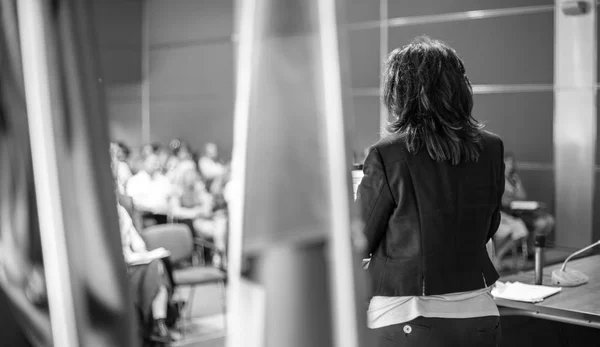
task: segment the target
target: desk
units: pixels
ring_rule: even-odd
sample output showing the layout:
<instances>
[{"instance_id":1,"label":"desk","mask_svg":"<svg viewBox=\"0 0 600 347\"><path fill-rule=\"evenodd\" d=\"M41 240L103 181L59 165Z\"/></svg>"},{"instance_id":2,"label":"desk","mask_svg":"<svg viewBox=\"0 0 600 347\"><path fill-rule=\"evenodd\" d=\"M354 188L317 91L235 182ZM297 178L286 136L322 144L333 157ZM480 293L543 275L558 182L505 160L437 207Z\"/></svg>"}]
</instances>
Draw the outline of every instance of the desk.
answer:
<instances>
[{"instance_id":1,"label":"desk","mask_svg":"<svg viewBox=\"0 0 600 347\"><path fill-rule=\"evenodd\" d=\"M589 276L589 283L576 287L563 287L561 292L536 304L500 299L495 300L502 316L527 316L600 329L600 255L595 255L586 258L570 261L567 268L579 270ZM498 279L503 282L516 281L530 284L534 284L534 271L530 271L507 276ZM554 269L560 268L561 264L544 267L543 285L551 285L551 274Z\"/></svg>"}]
</instances>

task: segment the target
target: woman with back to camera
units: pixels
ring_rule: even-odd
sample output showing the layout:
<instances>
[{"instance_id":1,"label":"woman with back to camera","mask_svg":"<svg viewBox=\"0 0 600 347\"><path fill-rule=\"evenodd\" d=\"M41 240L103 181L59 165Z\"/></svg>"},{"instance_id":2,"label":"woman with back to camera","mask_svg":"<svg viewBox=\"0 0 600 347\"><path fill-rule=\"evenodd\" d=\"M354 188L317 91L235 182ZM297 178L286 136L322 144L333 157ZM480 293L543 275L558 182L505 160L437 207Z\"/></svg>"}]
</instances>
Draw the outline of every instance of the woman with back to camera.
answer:
<instances>
[{"instance_id":1,"label":"woman with back to camera","mask_svg":"<svg viewBox=\"0 0 600 347\"><path fill-rule=\"evenodd\" d=\"M394 50L388 57L384 71L383 100L393 120L387 128L391 134L372 146L364 163L364 176L358 189L356 202L362 214L367 242L366 256L371 258L369 267L372 295L368 311L368 324L375 332L378 346L493 346L497 344L500 330L498 310L490 293L491 287L499 277L487 253L486 244L495 233L500 222L501 199L504 189L503 143L498 136L482 130L482 126L471 115L473 105L472 90L463 63L454 50L442 42L420 36L407 46Z\"/></svg>"}]
</instances>

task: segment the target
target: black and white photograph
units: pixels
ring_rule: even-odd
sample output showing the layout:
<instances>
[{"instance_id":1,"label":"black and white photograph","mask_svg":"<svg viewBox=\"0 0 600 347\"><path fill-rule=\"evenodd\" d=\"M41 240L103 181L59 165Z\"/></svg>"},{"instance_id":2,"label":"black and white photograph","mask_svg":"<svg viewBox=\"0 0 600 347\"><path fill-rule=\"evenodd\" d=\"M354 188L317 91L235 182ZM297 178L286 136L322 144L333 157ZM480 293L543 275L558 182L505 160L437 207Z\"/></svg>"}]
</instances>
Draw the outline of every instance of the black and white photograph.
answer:
<instances>
[{"instance_id":1,"label":"black and white photograph","mask_svg":"<svg viewBox=\"0 0 600 347\"><path fill-rule=\"evenodd\" d=\"M600 347L600 68L600 0L0 0L0 347Z\"/></svg>"}]
</instances>

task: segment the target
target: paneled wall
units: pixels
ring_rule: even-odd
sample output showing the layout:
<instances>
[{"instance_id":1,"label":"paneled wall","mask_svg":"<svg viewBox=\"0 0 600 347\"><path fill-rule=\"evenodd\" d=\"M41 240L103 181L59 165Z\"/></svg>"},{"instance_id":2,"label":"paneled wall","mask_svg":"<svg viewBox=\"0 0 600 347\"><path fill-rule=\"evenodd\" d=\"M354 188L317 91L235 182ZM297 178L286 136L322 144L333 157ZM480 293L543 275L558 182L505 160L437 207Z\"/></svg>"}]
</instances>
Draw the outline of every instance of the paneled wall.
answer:
<instances>
[{"instance_id":1,"label":"paneled wall","mask_svg":"<svg viewBox=\"0 0 600 347\"><path fill-rule=\"evenodd\" d=\"M141 116L142 46L142 16L143 0L93 0L94 21L101 71L101 75L97 78L105 87L108 105L109 128L113 139L122 140L134 145L139 145L142 141Z\"/></svg>"},{"instance_id":2,"label":"paneled wall","mask_svg":"<svg viewBox=\"0 0 600 347\"><path fill-rule=\"evenodd\" d=\"M381 127L379 123L381 107L379 92L381 61L380 49L386 44L385 53L409 43L414 37L424 34L446 42L456 49L463 59L474 88L474 116L486 125L486 129L499 134L504 139L506 151L514 152L519 162L521 175L531 199L545 201L552 207L554 202L553 145L553 82L554 60L554 0L457 0L388 1L387 10L379 11L383 1L368 1L370 10L366 11L365 0L352 0L348 2L349 30L349 53L357 132L354 151L358 154L378 139ZM380 43L382 35L381 27L387 25L388 40Z\"/></svg>"},{"instance_id":3,"label":"paneled wall","mask_svg":"<svg viewBox=\"0 0 600 347\"><path fill-rule=\"evenodd\" d=\"M226 158L231 150L233 137L234 65L232 36L233 28L233 0L104 0L94 0L96 30L103 78L102 82L106 87L111 134L112 139L121 140L132 146L138 146L146 141L167 143L171 138L181 138L191 143L197 150L206 142L217 142Z\"/></svg>"},{"instance_id":4,"label":"paneled wall","mask_svg":"<svg viewBox=\"0 0 600 347\"><path fill-rule=\"evenodd\" d=\"M233 28L234 4L233 0L147 0L149 52L149 94L150 138L154 141L167 142L173 138L181 138L191 143L194 148L200 149L203 143L211 141L219 144L225 156L230 153L233 139L234 79L234 64L232 36Z\"/></svg>"}]
</instances>

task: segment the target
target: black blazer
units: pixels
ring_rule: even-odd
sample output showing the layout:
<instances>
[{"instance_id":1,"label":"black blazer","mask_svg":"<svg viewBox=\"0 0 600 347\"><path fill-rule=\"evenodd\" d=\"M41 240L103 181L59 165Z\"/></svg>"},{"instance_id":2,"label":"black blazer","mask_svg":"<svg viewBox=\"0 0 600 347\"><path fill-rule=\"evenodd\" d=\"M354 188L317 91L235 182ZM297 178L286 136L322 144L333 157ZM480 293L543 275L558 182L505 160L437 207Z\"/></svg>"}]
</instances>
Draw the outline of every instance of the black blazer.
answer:
<instances>
[{"instance_id":1,"label":"black blazer","mask_svg":"<svg viewBox=\"0 0 600 347\"><path fill-rule=\"evenodd\" d=\"M358 188L356 203L362 215L367 243L366 256L372 257L368 269L371 279L372 295L387 296L414 296L443 294L470 291L492 285L499 277L486 251L486 244L499 227L501 200L504 190L504 151L502 141L497 135L481 130L483 148L477 163L461 163L455 166L447 162L435 162L424 149L415 155L408 153L405 135L395 134L381 140L372 147L364 163L364 176Z\"/></svg>"}]
</instances>

